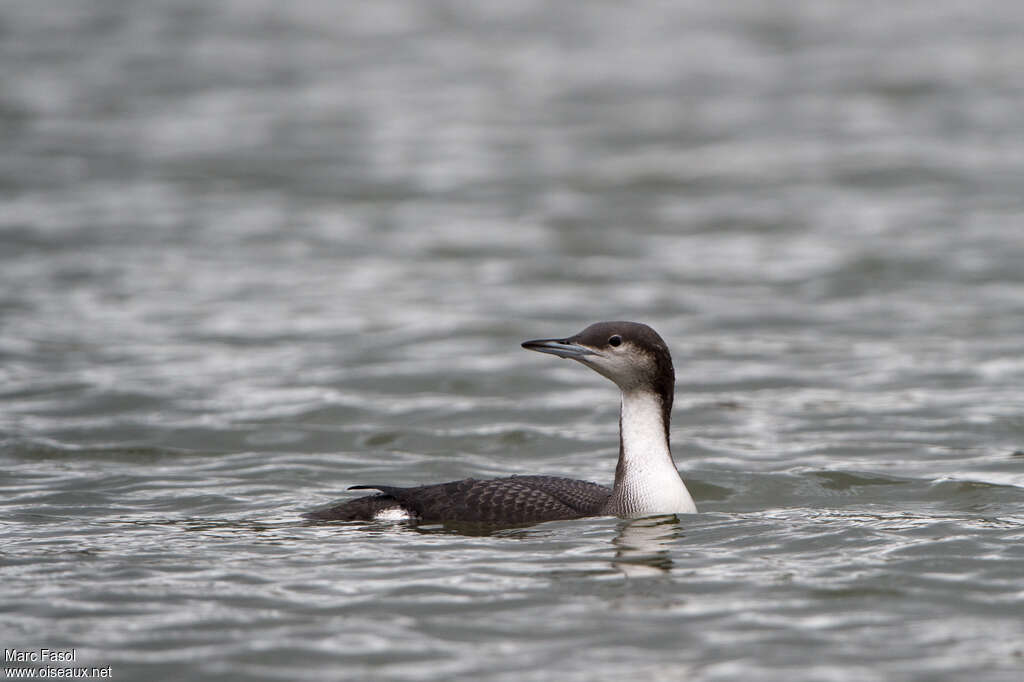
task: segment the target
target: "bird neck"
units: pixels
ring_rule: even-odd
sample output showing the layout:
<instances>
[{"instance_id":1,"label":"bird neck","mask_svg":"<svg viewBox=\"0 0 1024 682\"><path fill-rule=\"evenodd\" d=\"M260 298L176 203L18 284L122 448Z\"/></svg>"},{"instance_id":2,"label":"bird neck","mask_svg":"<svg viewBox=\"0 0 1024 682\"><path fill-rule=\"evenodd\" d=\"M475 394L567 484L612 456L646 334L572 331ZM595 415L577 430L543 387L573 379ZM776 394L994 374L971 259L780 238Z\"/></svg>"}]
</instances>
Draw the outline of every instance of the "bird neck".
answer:
<instances>
[{"instance_id":1,"label":"bird neck","mask_svg":"<svg viewBox=\"0 0 1024 682\"><path fill-rule=\"evenodd\" d=\"M609 512L621 516L643 516L647 515L696 512L696 507L677 470L671 455L669 440L669 421L672 399L671 393L664 395L649 389L623 390L620 412L620 452Z\"/></svg>"}]
</instances>

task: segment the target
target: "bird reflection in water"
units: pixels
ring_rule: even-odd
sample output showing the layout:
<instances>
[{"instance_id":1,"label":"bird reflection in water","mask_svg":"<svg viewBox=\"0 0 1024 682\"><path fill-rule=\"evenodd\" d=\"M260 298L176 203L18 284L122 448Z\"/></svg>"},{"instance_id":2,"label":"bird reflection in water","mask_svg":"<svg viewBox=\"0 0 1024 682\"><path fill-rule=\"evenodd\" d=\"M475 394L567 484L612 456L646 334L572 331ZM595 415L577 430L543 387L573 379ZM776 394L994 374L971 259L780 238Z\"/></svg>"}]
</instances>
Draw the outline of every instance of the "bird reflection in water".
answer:
<instances>
[{"instance_id":1,"label":"bird reflection in water","mask_svg":"<svg viewBox=\"0 0 1024 682\"><path fill-rule=\"evenodd\" d=\"M613 566L627 577L641 577L658 575L669 572L672 568L671 548L676 541L684 536L684 528L676 515L664 515L622 521L618 528L618 535L611 541L616 548L615 557L612 561Z\"/></svg>"}]
</instances>

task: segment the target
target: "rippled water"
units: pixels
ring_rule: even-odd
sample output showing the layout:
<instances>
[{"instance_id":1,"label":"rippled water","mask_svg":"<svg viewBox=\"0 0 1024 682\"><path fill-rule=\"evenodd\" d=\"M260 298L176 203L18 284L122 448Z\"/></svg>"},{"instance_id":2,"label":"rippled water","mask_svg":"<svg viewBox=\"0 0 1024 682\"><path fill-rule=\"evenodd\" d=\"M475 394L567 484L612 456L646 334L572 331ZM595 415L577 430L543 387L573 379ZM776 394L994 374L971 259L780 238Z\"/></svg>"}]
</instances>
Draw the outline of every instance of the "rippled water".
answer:
<instances>
[{"instance_id":1,"label":"rippled water","mask_svg":"<svg viewBox=\"0 0 1024 682\"><path fill-rule=\"evenodd\" d=\"M659 3L621 7L616 3L225 2L2 3L0 11L0 641L20 650L75 648L77 666L109 666L114 679L1019 680L1024 672L1024 74L1024 7L1013 3ZM645 320L669 341L678 373L673 450L702 514L629 522L600 518L484 533L437 526L304 524L299 513L345 497L351 483L412 483L533 472L611 481L617 452L615 387L582 367L520 350L522 339L573 333L595 319Z\"/></svg>"}]
</instances>

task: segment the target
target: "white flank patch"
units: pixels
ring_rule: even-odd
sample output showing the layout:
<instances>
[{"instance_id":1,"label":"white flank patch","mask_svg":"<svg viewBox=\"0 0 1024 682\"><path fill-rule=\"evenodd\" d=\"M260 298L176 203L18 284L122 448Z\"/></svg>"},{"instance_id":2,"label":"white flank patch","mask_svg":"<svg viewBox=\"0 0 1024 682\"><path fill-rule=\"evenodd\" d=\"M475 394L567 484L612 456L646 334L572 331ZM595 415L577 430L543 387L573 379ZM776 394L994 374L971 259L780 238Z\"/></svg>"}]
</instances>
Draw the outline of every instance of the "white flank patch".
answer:
<instances>
[{"instance_id":1,"label":"white flank patch","mask_svg":"<svg viewBox=\"0 0 1024 682\"><path fill-rule=\"evenodd\" d=\"M395 521L410 520L411 516L405 508L397 507L391 507L380 510L376 513L373 520L386 521Z\"/></svg>"}]
</instances>

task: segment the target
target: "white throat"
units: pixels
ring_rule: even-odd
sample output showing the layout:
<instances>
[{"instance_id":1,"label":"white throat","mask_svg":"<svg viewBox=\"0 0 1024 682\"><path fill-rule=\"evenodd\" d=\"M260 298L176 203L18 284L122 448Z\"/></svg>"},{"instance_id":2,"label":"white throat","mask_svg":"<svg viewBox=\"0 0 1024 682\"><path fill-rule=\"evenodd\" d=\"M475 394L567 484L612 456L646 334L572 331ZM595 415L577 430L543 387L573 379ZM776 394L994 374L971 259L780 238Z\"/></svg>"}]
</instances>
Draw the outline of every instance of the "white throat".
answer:
<instances>
[{"instance_id":1,"label":"white throat","mask_svg":"<svg viewBox=\"0 0 1024 682\"><path fill-rule=\"evenodd\" d=\"M620 424L621 449L612 496L609 502L608 512L619 516L630 517L678 513L695 513L697 509L672 460L660 396L650 390L635 390L622 393Z\"/></svg>"}]
</instances>

